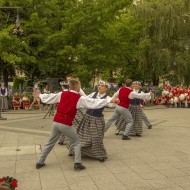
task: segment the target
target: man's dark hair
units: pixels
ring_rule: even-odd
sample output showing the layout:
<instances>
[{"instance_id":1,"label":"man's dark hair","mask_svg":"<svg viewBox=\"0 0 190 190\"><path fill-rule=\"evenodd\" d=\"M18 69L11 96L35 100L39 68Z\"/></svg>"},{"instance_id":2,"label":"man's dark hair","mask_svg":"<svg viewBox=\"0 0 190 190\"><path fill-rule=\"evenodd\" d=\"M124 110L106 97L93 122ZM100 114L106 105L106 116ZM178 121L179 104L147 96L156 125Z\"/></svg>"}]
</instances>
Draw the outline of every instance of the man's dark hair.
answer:
<instances>
[{"instance_id":1,"label":"man's dark hair","mask_svg":"<svg viewBox=\"0 0 190 190\"><path fill-rule=\"evenodd\" d=\"M129 87L132 85L133 81L131 79L127 79L126 82L126 86Z\"/></svg>"}]
</instances>

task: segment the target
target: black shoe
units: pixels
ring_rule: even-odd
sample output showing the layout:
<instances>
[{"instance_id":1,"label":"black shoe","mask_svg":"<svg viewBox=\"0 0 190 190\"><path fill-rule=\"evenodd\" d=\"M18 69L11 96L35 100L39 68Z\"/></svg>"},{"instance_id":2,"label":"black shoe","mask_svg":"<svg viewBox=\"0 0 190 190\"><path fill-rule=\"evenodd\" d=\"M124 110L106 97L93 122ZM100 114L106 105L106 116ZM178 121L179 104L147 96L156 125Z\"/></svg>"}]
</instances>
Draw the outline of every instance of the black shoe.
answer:
<instances>
[{"instance_id":1,"label":"black shoe","mask_svg":"<svg viewBox=\"0 0 190 190\"><path fill-rule=\"evenodd\" d=\"M131 139L127 136L123 135L122 138L122 140L129 140Z\"/></svg>"},{"instance_id":2,"label":"black shoe","mask_svg":"<svg viewBox=\"0 0 190 190\"><path fill-rule=\"evenodd\" d=\"M136 134L136 136L141 137L141 135L140 134Z\"/></svg>"},{"instance_id":3,"label":"black shoe","mask_svg":"<svg viewBox=\"0 0 190 190\"><path fill-rule=\"evenodd\" d=\"M61 141L57 143L60 145L64 145L64 143L65 142Z\"/></svg>"},{"instance_id":4,"label":"black shoe","mask_svg":"<svg viewBox=\"0 0 190 190\"><path fill-rule=\"evenodd\" d=\"M98 160L100 161L98 162L104 162L106 160L103 158Z\"/></svg>"},{"instance_id":5,"label":"black shoe","mask_svg":"<svg viewBox=\"0 0 190 190\"><path fill-rule=\"evenodd\" d=\"M80 170L85 170L83 169L87 168L80 163L75 163L74 165L74 169L79 171Z\"/></svg>"},{"instance_id":6,"label":"black shoe","mask_svg":"<svg viewBox=\"0 0 190 190\"><path fill-rule=\"evenodd\" d=\"M149 127L148 125L148 129L152 129L152 125L150 125Z\"/></svg>"},{"instance_id":7,"label":"black shoe","mask_svg":"<svg viewBox=\"0 0 190 190\"><path fill-rule=\"evenodd\" d=\"M36 169L39 169L45 166L45 163L42 164L38 163L36 165Z\"/></svg>"}]
</instances>

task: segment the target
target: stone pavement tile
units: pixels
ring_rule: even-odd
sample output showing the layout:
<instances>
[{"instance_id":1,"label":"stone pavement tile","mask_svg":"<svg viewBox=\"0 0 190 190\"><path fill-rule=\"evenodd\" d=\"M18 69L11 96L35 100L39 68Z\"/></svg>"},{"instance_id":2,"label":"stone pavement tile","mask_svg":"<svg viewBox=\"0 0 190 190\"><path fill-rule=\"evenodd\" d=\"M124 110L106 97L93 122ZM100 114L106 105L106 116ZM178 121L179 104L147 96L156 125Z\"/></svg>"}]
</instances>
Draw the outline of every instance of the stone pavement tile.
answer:
<instances>
[{"instance_id":1,"label":"stone pavement tile","mask_svg":"<svg viewBox=\"0 0 190 190\"><path fill-rule=\"evenodd\" d=\"M150 179L161 179L165 178L165 176L156 171L152 171L143 170L139 171L136 171L137 174L144 179L147 179L145 180Z\"/></svg>"},{"instance_id":2,"label":"stone pavement tile","mask_svg":"<svg viewBox=\"0 0 190 190\"><path fill-rule=\"evenodd\" d=\"M64 176L60 165L58 164L49 164L51 165L46 165L46 166L38 170L40 175L40 178L43 179L45 178L46 180L47 178L51 179L55 177L55 178L59 177L57 178L64 178Z\"/></svg>"},{"instance_id":3,"label":"stone pavement tile","mask_svg":"<svg viewBox=\"0 0 190 190\"><path fill-rule=\"evenodd\" d=\"M106 159L106 161L102 163L102 164L108 168L113 167L113 166L116 167L120 167L127 166L123 160L117 160L119 159L116 160Z\"/></svg>"},{"instance_id":4,"label":"stone pavement tile","mask_svg":"<svg viewBox=\"0 0 190 190\"><path fill-rule=\"evenodd\" d=\"M0 156L3 155L16 155L17 153L16 149L17 151L17 145L16 147L14 143L14 146L4 146L0 147Z\"/></svg>"},{"instance_id":5,"label":"stone pavement tile","mask_svg":"<svg viewBox=\"0 0 190 190\"><path fill-rule=\"evenodd\" d=\"M53 188L49 189L50 188L46 189L41 189L44 190L70 190L70 188L68 187L64 187L60 188L55 188L51 189Z\"/></svg>"},{"instance_id":6,"label":"stone pavement tile","mask_svg":"<svg viewBox=\"0 0 190 190\"><path fill-rule=\"evenodd\" d=\"M99 189L100 190L117 190L115 189L122 190L127 190L127 189L123 184L119 183L107 183L103 184L97 184L97 185Z\"/></svg>"},{"instance_id":7,"label":"stone pavement tile","mask_svg":"<svg viewBox=\"0 0 190 190\"><path fill-rule=\"evenodd\" d=\"M124 151L121 153L116 154L117 158L121 160L130 159L138 158L137 157L137 156L133 154L128 153L127 151Z\"/></svg>"},{"instance_id":8,"label":"stone pavement tile","mask_svg":"<svg viewBox=\"0 0 190 190\"><path fill-rule=\"evenodd\" d=\"M74 176L66 177L66 180L69 185L77 184L78 185L90 184L94 184L93 180L88 176L87 175L85 176Z\"/></svg>"},{"instance_id":9,"label":"stone pavement tile","mask_svg":"<svg viewBox=\"0 0 190 190\"><path fill-rule=\"evenodd\" d=\"M36 158L36 154L22 154L24 155L20 154L22 155L17 155L16 158L18 160L35 160Z\"/></svg>"},{"instance_id":10,"label":"stone pavement tile","mask_svg":"<svg viewBox=\"0 0 190 190\"><path fill-rule=\"evenodd\" d=\"M130 172L126 173L122 173L114 174L114 175L119 181L124 182L131 182L135 183L141 180L142 180L142 178L134 172Z\"/></svg>"},{"instance_id":11,"label":"stone pavement tile","mask_svg":"<svg viewBox=\"0 0 190 190\"><path fill-rule=\"evenodd\" d=\"M134 158L130 159L126 159L121 161L123 162L129 166L133 165L137 166L135 165L146 165L148 164L141 159L139 158Z\"/></svg>"},{"instance_id":12,"label":"stone pavement tile","mask_svg":"<svg viewBox=\"0 0 190 190\"><path fill-rule=\"evenodd\" d=\"M15 171L15 169L2 169L1 167L0 172L0 177L7 176L9 176L14 177Z\"/></svg>"},{"instance_id":13,"label":"stone pavement tile","mask_svg":"<svg viewBox=\"0 0 190 190\"><path fill-rule=\"evenodd\" d=\"M187 187L183 187L184 190L190 190L190 186L185 186Z\"/></svg>"},{"instance_id":14,"label":"stone pavement tile","mask_svg":"<svg viewBox=\"0 0 190 190\"><path fill-rule=\"evenodd\" d=\"M68 163L68 161L66 162L62 161L64 162L60 162L60 165L63 171L66 170L70 170L74 171L74 161L70 160Z\"/></svg>"},{"instance_id":15,"label":"stone pavement tile","mask_svg":"<svg viewBox=\"0 0 190 190\"><path fill-rule=\"evenodd\" d=\"M186 167L188 168L180 168L181 171L187 175L189 175L190 177L190 167Z\"/></svg>"},{"instance_id":16,"label":"stone pavement tile","mask_svg":"<svg viewBox=\"0 0 190 190\"><path fill-rule=\"evenodd\" d=\"M160 189L156 189L159 190L184 190L184 188L180 187L174 187L170 188L166 188L162 189L164 188ZM188 190L189 190L189 189L188 188Z\"/></svg>"},{"instance_id":17,"label":"stone pavement tile","mask_svg":"<svg viewBox=\"0 0 190 190\"><path fill-rule=\"evenodd\" d=\"M119 180L112 174L109 174L105 175L95 175L91 176L92 179L96 185L99 184L114 183L119 183Z\"/></svg>"},{"instance_id":18,"label":"stone pavement tile","mask_svg":"<svg viewBox=\"0 0 190 190\"><path fill-rule=\"evenodd\" d=\"M190 163L184 162L170 162L170 166L171 165L176 168L179 169L181 168L190 167Z\"/></svg>"},{"instance_id":19,"label":"stone pavement tile","mask_svg":"<svg viewBox=\"0 0 190 190\"><path fill-rule=\"evenodd\" d=\"M85 184L77 184L69 185L70 189L71 190L98 190L97 186L94 184L89 184L91 183L87 184L89 183Z\"/></svg>"},{"instance_id":20,"label":"stone pavement tile","mask_svg":"<svg viewBox=\"0 0 190 190\"><path fill-rule=\"evenodd\" d=\"M72 170L63 170L63 173L66 178L67 179L71 177L75 177L88 176L89 175L87 171L90 171L86 169L87 170L83 170L79 172L73 169L75 168L72 168Z\"/></svg>"},{"instance_id":21,"label":"stone pavement tile","mask_svg":"<svg viewBox=\"0 0 190 190\"><path fill-rule=\"evenodd\" d=\"M35 149L35 145L31 146L18 146L19 151L17 151L17 155L33 154L36 154Z\"/></svg>"},{"instance_id":22,"label":"stone pavement tile","mask_svg":"<svg viewBox=\"0 0 190 190\"><path fill-rule=\"evenodd\" d=\"M117 166L111 165L113 166L106 166L113 174L117 173L121 173L132 172L131 168L130 167L126 165L121 166Z\"/></svg>"},{"instance_id":23,"label":"stone pavement tile","mask_svg":"<svg viewBox=\"0 0 190 190\"><path fill-rule=\"evenodd\" d=\"M178 185L182 187L190 186L190 176L185 176L181 177L174 177L169 179L171 180Z\"/></svg>"},{"instance_id":24,"label":"stone pavement tile","mask_svg":"<svg viewBox=\"0 0 190 190\"><path fill-rule=\"evenodd\" d=\"M68 186L67 181L66 182L65 178L61 177L63 178L42 178L41 181L41 185L43 189L49 189L47 188L51 189L58 188L63 188Z\"/></svg>"},{"instance_id":25,"label":"stone pavement tile","mask_svg":"<svg viewBox=\"0 0 190 190\"><path fill-rule=\"evenodd\" d=\"M23 173L36 171L35 164L36 164L36 160L18 160L16 163L16 173Z\"/></svg>"},{"instance_id":26,"label":"stone pavement tile","mask_svg":"<svg viewBox=\"0 0 190 190\"><path fill-rule=\"evenodd\" d=\"M16 155L0 155L0 162L5 161L15 161L17 159Z\"/></svg>"},{"instance_id":27,"label":"stone pavement tile","mask_svg":"<svg viewBox=\"0 0 190 190\"><path fill-rule=\"evenodd\" d=\"M105 166L101 166L103 167L93 168L87 169L86 172L89 173L87 174L91 176L96 175L106 175L111 174L111 171L107 168Z\"/></svg>"},{"instance_id":28,"label":"stone pavement tile","mask_svg":"<svg viewBox=\"0 0 190 190\"><path fill-rule=\"evenodd\" d=\"M103 163L102 163L97 160L92 159L88 158L83 158L82 160L83 164L87 167L85 168L95 168L102 167Z\"/></svg>"},{"instance_id":29,"label":"stone pavement tile","mask_svg":"<svg viewBox=\"0 0 190 190\"><path fill-rule=\"evenodd\" d=\"M27 181L29 179L35 180L40 179L39 173L37 169L36 171L30 172L21 173L17 173L15 174L15 178L19 181L25 181L23 180Z\"/></svg>"},{"instance_id":30,"label":"stone pavement tile","mask_svg":"<svg viewBox=\"0 0 190 190\"><path fill-rule=\"evenodd\" d=\"M33 180L27 179L27 181L20 181L18 182L19 188L18 186L17 190L41 190L41 185L39 180Z\"/></svg>"},{"instance_id":31,"label":"stone pavement tile","mask_svg":"<svg viewBox=\"0 0 190 190\"><path fill-rule=\"evenodd\" d=\"M165 176L170 178L171 177L186 176L186 174L178 169L173 168L171 169L166 169L158 170L158 172Z\"/></svg>"},{"instance_id":32,"label":"stone pavement tile","mask_svg":"<svg viewBox=\"0 0 190 190\"><path fill-rule=\"evenodd\" d=\"M171 180L171 179L166 178L164 179L156 179L146 180L147 182L155 188L159 189L160 187L160 189L165 188L163 189L168 188L175 188L179 186L180 185L178 185Z\"/></svg>"},{"instance_id":33,"label":"stone pavement tile","mask_svg":"<svg viewBox=\"0 0 190 190\"><path fill-rule=\"evenodd\" d=\"M6 169L15 170L16 161L2 161L4 162L0 162L0 170Z\"/></svg>"},{"instance_id":34,"label":"stone pavement tile","mask_svg":"<svg viewBox=\"0 0 190 190\"><path fill-rule=\"evenodd\" d=\"M155 188L147 182L143 180L139 180L137 181L130 181L122 182L124 187L128 190L154 190Z\"/></svg>"},{"instance_id":35,"label":"stone pavement tile","mask_svg":"<svg viewBox=\"0 0 190 190\"><path fill-rule=\"evenodd\" d=\"M173 169L175 168L168 163L149 163L148 165L153 168L157 170L161 170L164 169L162 170L166 169L171 170L169 169Z\"/></svg>"}]
</instances>

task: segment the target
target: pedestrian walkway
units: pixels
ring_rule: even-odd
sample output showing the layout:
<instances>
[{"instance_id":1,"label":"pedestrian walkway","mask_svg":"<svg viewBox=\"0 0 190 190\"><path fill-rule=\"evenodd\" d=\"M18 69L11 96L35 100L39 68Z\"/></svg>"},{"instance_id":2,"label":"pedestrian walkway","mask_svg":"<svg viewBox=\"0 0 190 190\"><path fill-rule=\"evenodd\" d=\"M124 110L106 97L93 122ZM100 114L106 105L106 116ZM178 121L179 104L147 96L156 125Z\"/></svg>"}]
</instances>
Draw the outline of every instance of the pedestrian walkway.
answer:
<instances>
[{"instance_id":1,"label":"pedestrian walkway","mask_svg":"<svg viewBox=\"0 0 190 190\"><path fill-rule=\"evenodd\" d=\"M47 166L38 170L35 169L35 164L43 146L47 141L50 133L52 121L52 117L43 118L45 112L36 111L28 112L30 111L11 112L3 113L2 116L8 119L0 121L0 177L9 175L15 177L18 181L18 188L15 190L190 190L190 147L190 109L152 109L145 109L145 112L150 119L153 125L153 129L149 130L144 126L143 137L132 137L130 141L121 141L122 135L114 136L115 128L113 125L106 134L104 140L108 155L108 159L103 163L87 158L83 158L83 164L88 168L84 171L76 172L73 168L73 157L69 157L67 148L64 146L56 145L53 151L51 152L46 161ZM106 109L105 114L105 118L109 118L112 114L112 110Z\"/></svg>"}]
</instances>

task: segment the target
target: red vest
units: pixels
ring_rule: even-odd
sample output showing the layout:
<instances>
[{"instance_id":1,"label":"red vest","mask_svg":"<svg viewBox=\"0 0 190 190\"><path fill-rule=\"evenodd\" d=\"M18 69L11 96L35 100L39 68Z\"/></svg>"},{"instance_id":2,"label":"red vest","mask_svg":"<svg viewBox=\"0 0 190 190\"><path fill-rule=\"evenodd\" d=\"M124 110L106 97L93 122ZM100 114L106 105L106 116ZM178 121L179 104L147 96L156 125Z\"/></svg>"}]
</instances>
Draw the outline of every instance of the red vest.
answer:
<instances>
[{"instance_id":1,"label":"red vest","mask_svg":"<svg viewBox=\"0 0 190 190\"><path fill-rule=\"evenodd\" d=\"M122 87L119 91L119 96L118 97L120 101L118 105L125 108L128 108L130 104L131 99L128 98L129 94L133 91L131 89L124 87Z\"/></svg>"},{"instance_id":2,"label":"red vest","mask_svg":"<svg viewBox=\"0 0 190 190\"><path fill-rule=\"evenodd\" d=\"M78 101L80 97L80 95L76 93L68 91L64 91L61 96L60 102L57 109L57 112L54 118L54 122L56 122L71 126L74 119L77 111L76 106Z\"/></svg>"}]
</instances>

